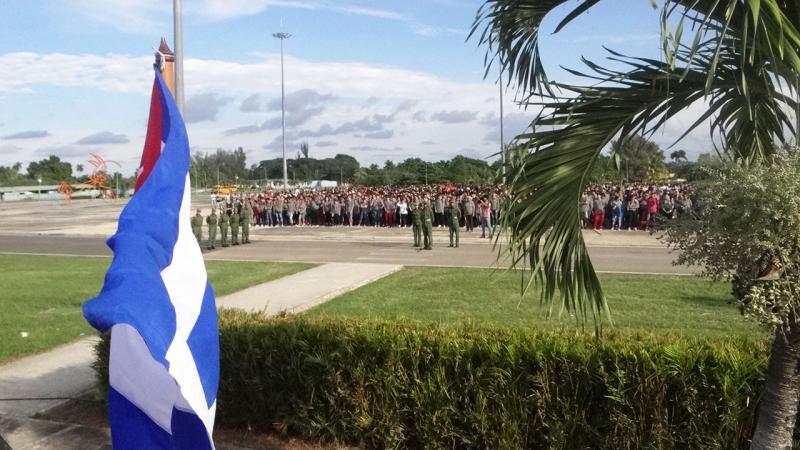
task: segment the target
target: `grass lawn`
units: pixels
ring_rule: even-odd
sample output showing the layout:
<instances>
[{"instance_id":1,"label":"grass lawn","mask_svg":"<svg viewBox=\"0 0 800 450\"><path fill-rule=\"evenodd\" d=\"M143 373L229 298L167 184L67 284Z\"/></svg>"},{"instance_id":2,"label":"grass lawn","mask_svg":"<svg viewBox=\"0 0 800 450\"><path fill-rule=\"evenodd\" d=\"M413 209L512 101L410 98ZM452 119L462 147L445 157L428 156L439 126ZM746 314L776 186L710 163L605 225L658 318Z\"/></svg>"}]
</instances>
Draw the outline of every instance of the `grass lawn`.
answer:
<instances>
[{"instance_id":1,"label":"grass lawn","mask_svg":"<svg viewBox=\"0 0 800 450\"><path fill-rule=\"evenodd\" d=\"M481 269L449 268L409 268L344 295L308 311L308 315L333 315L447 323L471 321L475 323L508 326L576 330L576 320L565 312L559 316L557 306L551 317L547 319L547 307L540 305L538 294L534 289L524 296L520 296L520 275L516 273ZM643 331L691 336L761 336L762 330L742 316L734 304L729 303L730 289L728 283L716 283L695 277L601 274L600 278L608 301L615 330L626 333ZM593 332L591 317L586 329Z\"/></svg>"},{"instance_id":2,"label":"grass lawn","mask_svg":"<svg viewBox=\"0 0 800 450\"><path fill-rule=\"evenodd\" d=\"M93 329L84 321L81 312L82 303L99 293L110 258L4 255L0 255L0 356L0 362L23 355L38 352L92 333ZM253 262L206 261L208 274L217 296L222 296L253 285L282 277L309 268L311 264Z\"/></svg>"}]
</instances>

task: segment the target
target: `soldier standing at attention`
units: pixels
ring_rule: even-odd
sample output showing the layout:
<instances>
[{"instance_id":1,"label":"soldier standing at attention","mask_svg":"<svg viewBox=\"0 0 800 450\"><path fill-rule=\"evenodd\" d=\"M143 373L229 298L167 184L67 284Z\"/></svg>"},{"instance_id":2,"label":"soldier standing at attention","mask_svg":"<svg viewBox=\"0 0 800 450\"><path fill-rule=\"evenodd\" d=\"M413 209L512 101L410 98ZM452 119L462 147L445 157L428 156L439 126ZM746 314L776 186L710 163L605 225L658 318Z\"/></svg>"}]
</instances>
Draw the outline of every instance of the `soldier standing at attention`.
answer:
<instances>
[{"instance_id":1,"label":"soldier standing at attention","mask_svg":"<svg viewBox=\"0 0 800 450\"><path fill-rule=\"evenodd\" d=\"M461 212L455 201L456 200L451 200L450 204L446 212L449 231L450 243L449 247L459 247L460 227L460 220Z\"/></svg>"},{"instance_id":2,"label":"soldier standing at attention","mask_svg":"<svg viewBox=\"0 0 800 450\"><path fill-rule=\"evenodd\" d=\"M414 247L421 247L421 229L422 227L421 210L420 204L418 202L414 202L411 207L412 219L412 227L414 239Z\"/></svg>"},{"instance_id":3,"label":"soldier standing at attention","mask_svg":"<svg viewBox=\"0 0 800 450\"><path fill-rule=\"evenodd\" d=\"M201 210L197 208L196 214L191 220L191 225L192 231L199 245L202 249L201 238L202 240L202 230L203 218L201 214Z\"/></svg>"},{"instance_id":4,"label":"soldier standing at attention","mask_svg":"<svg viewBox=\"0 0 800 450\"><path fill-rule=\"evenodd\" d=\"M238 209L236 205L233 206L230 218L230 225L232 241L232 245L239 245L239 239L238 239L240 219L237 210Z\"/></svg>"},{"instance_id":5,"label":"soldier standing at attention","mask_svg":"<svg viewBox=\"0 0 800 450\"><path fill-rule=\"evenodd\" d=\"M221 234L221 247L229 247L228 241L228 237L229 217L224 209L222 209L221 214L219 220L219 226Z\"/></svg>"},{"instance_id":6,"label":"soldier standing at attention","mask_svg":"<svg viewBox=\"0 0 800 450\"><path fill-rule=\"evenodd\" d=\"M249 231L252 214L252 209L249 201L246 201L242 209L242 214L240 219L242 230L242 244L246 244L250 243L249 236Z\"/></svg>"},{"instance_id":7,"label":"soldier standing at attention","mask_svg":"<svg viewBox=\"0 0 800 450\"><path fill-rule=\"evenodd\" d=\"M432 250L433 211L432 211L430 199L426 197L423 202L421 217L423 225L422 229L424 241L424 250Z\"/></svg>"},{"instance_id":8,"label":"soldier standing at attention","mask_svg":"<svg viewBox=\"0 0 800 450\"><path fill-rule=\"evenodd\" d=\"M215 209L211 209L211 215L206 218L206 222L208 226L208 244L207 249L211 250L216 248L215 245L217 226L218 222L216 213Z\"/></svg>"}]
</instances>

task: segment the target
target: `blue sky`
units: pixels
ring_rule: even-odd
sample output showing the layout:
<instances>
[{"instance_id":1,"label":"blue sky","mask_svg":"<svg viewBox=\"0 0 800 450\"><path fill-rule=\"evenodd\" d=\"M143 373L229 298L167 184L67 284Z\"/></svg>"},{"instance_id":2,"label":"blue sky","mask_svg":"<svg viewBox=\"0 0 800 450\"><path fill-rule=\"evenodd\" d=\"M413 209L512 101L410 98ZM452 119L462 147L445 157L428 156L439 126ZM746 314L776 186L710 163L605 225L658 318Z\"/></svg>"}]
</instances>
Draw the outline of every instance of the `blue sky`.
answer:
<instances>
[{"instance_id":1,"label":"blue sky","mask_svg":"<svg viewBox=\"0 0 800 450\"><path fill-rule=\"evenodd\" d=\"M323 157L348 152L365 164L418 156L435 161L460 154L489 159L499 146L498 90L494 80L483 80L483 49L474 41L464 42L481 1L457 0L364 1L352 0L184 0L187 124L194 152L241 146L248 150L248 164L279 155L276 100L280 97L279 44L270 34L282 28L293 35L286 43L287 111L287 152L294 154L300 142L309 142L312 156ZM171 2L162 0L0 0L0 165L31 161L54 153L74 163L84 162L92 152L121 162L128 173L134 171L141 150L152 79L152 51L163 34L171 42ZM598 60L604 58L603 45L635 55L658 56L658 17L648 0L613 0L583 16L558 35L545 35L542 43L544 58L554 79L571 79L559 66L579 67L580 55ZM513 91L506 96L506 136L521 132L534 115L513 105ZM670 144L683 125L679 122L654 138L662 144ZM702 136L692 136L684 146L691 155L705 150ZM557 12L544 26L551 32L560 16Z\"/></svg>"}]
</instances>

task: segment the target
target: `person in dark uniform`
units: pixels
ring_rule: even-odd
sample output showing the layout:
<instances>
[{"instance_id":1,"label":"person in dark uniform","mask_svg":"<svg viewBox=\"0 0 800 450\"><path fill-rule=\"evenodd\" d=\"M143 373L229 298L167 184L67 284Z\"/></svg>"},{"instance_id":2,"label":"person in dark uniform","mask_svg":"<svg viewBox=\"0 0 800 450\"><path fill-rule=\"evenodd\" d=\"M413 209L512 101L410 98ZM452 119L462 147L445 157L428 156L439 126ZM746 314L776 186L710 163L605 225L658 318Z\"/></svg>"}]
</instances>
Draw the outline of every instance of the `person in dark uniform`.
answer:
<instances>
[{"instance_id":1,"label":"person in dark uniform","mask_svg":"<svg viewBox=\"0 0 800 450\"><path fill-rule=\"evenodd\" d=\"M219 224L220 231L221 237L221 247L229 247L228 240L229 217L223 208L220 213Z\"/></svg>"},{"instance_id":2,"label":"person in dark uniform","mask_svg":"<svg viewBox=\"0 0 800 450\"><path fill-rule=\"evenodd\" d=\"M194 235L199 245L202 249L202 232L203 218L201 214L201 210L197 208L196 214L191 220L191 228Z\"/></svg>"},{"instance_id":3,"label":"person in dark uniform","mask_svg":"<svg viewBox=\"0 0 800 450\"><path fill-rule=\"evenodd\" d=\"M459 247L460 229L460 224L461 212L455 200L452 199L445 213L447 218L447 223L449 231L450 243L449 247Z\"/></svg>"},{"instance_id":4,"label":"person in dark uniform","mask_svg":"<svg viewBox=\"0 0 800 450\"><path fill-rule=\"evenodd\" d=\"M421 217L423 225L422 230L423 233L424 247L425 250L432 250L432 246L433 212L431 207L431 203L429 198L425 198L422 206Z\"/></svg>"},{"instance_id":5,"label":"person in dark uniform","mask_svg":"<svg viewBox=\"0 0 800 450\"><path fill-rule=\"evenodd\" d=\"M239 230L240 220L236 205L234 206L230 217L230 225L232 241L232 245L239 245Z\"/></svg>"},{"instance_id":6,"label":"person in dark uniform","mask_svg":"<svg viewBox=\"0 0 800 450\"><path fill-rule=\"evenodd\" d=\"M217 231L218 221L216 212L213 208L210 215L206 218L206 222L208 226L208 242L207 249L210 250L215 249L216 231Z\"/></svg>"},{"instance_id":7,"label":"person in dark uniform","mask_svg":"<svg viewBox=\"0 0 800 450\"><path fill-rule=\"evenodd\" d=\"M414 239L414 247L421 247L422 227L423 225L421 215L421 206L418 202L414 202L411 207L412 219L412 228Z\"/></svg>"},{"instance_id":8,"label":"person in dark uniform","mask_svg":"<svg viewBox=\"0 0 800 450\"><path fill-rule=\"evenodd\" d=\"M250 224L253 212L249 201L245 201L244 205L242 208L240 220L242 233L242 244L250 244L249 234Z\"/></svg>"}]
</instances>

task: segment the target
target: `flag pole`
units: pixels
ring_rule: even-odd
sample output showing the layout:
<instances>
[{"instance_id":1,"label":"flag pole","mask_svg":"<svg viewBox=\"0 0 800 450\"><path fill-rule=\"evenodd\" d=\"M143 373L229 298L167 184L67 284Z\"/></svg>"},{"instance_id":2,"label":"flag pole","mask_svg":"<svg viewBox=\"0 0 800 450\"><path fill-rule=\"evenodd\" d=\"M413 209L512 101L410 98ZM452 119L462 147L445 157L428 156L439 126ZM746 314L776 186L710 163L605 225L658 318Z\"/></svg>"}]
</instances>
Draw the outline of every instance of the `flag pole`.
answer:
<instances>
[{"instance_id":1,"label":"flag pole","mask_svg":"<svg viewBox=\"0 0 800 450\"><path fill-rule=\"evenodd\" d=\"M165 83L174 97L176 92L175 87L175 54L169 47L165 38L162 36L159 48L156 52L156 64L159 69L160 70Z\"/></svg>"},{"instance_id":2,"label":"flag pole","mask_svg":"<svg viewBox=\"0 0 800 450\"><path fill-rule=\"evenodd\" d=\"M183 69L183 42L182 19L182 9L181 0L173 0L174 26L174 45L175 63L174 86L174 95L178 109L183 116L184 114L184 76Z\"/></svg>"}]
</instances>

